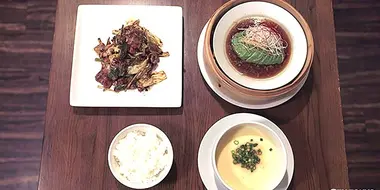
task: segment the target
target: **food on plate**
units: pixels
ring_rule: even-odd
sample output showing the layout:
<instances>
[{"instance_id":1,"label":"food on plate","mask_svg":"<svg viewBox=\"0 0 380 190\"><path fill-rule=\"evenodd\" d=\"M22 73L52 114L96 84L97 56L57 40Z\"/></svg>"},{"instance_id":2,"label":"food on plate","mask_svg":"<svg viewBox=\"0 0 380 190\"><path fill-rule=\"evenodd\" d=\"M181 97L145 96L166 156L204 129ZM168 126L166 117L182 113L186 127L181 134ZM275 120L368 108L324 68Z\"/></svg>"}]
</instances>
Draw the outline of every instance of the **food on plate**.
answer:
<instances>
[{"instance_id":1,"label":"food on plate","mask_svg":"<svg viewBox=\"0 0 380 190\"><path fill-rule=\"evenodd\" d=\"M119 171L121 175L131 182L142 183L147 183L155 181L159 178L160 173L170 164L170 159L168 153L168 146L164 144L163 140L158 134L153 131L149 130L143 131L139 130L135 130L127 133L125 137L118 141L113 152L113 157L117 163L119 167L118 171Z\"/></svg>"},{"instance_id":2,"label":"food on plate","mask_svg":"<svg viewBox=\"0 0 380 190\"><path fill-rule=\"evenodd\" d=\"M233 189L270 189L272 185L271 179L276 178L276 175L283 175L283 173L278 172L278 167L279 169L282 162L276 159L280 159L280 152L273 147L275 147L272 141L258 130L251 126L256 124L242 124L241 126L233 128L225 133L220 140L217 145L215 159L218 172L223 181L230 187Z\"/></svg>"},{"instance_id":3,"label":"food on plate","mask_svg":"<svg viewBox=\"0 0 380 190\"><path fill-rule=\"evenodd\" d=\"M262 17L253 17L244 19L236 23L229 31L226 42L226 51L231 64L241 73L254 78L268 78L274 76L283 70L289 60L291 48L291 45L288 37L285 31L277 24L273 21Z\"/></svg>"},{"instance_id":4,"label":"food on plate","mask_svg":"<svg viewBox=\"0 0 380 190\"><path fill-rule=\"evenodd\" d=\"M163 44L160 39L145 28L139 25L140 21L138 19L129 21L118 30L113 30L113 36L111 40L109 37L105 45L98 37L98 44L94 49L98 56L95 60L101 63L101 69L95 76L96 81L101 84L103 89L110 89L116 92L131 89L138 89L139 91L148 90L151 86L161 82L167 78L167 77L164 71L155 72L161 57L165 57L169 56L169 52L165 52L161 49Z\"/></svg>"}]
</instances>

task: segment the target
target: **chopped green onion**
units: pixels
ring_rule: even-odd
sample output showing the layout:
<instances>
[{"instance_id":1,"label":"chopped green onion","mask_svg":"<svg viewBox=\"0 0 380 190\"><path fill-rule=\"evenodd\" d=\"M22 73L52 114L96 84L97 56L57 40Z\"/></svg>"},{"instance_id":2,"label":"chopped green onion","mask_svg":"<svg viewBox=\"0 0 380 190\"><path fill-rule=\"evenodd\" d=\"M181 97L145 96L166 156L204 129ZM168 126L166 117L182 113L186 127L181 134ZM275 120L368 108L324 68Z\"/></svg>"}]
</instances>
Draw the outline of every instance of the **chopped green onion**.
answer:
<instances>
[{"instance_id":1,"label":"chopped green onion","mask_svg":"<svg viewBox=\"0 0 380 190\"><path fill-rule=\"evenodd\" d=\"M260 159L259 157L262 153L261 149L255 149L254 147L258 147L258 143L252 143L249 141L245 143L244 143L239 146L234 150L231 150L234 165L240 164L242 169L243 168L244 168L252 172L256 169L256 164L260 164ZM233 143L237 145L239 143L236 139Z\"/></svg>"}]
</instances>

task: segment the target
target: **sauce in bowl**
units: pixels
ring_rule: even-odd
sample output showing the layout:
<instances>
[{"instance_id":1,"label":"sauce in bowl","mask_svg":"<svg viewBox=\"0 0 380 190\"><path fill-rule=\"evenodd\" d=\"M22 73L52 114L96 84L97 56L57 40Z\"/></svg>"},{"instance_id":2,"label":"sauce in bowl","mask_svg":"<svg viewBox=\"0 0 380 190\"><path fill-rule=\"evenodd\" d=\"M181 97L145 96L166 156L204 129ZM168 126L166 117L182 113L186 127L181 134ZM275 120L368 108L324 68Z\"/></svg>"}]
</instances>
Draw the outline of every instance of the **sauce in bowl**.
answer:
<instances>
[{"instance_id":1,"label":"sauce in bowl","mask_svg":"<svg viewBox=\"0 0 380 190\"><path fill-rule=\"evenodd\" d=\"M269 78L274 76L281 72L286 66L289 61L291 50L291 46L289 38L285 31L278 24L273 21L266 18L256 17L244 19L236 23L230 30L227 36L226 45L226 50L227 56L230 62L236 70L243 74L253 78ZM242 32L250 27L254 27L255 25L259 28L263 28L266 32L270 31L274 35L279 37L283 42L283 47L282 52L284 56L282 61L278 64L258 64L253 62L249 62L240 58L236 52L232 44L232 40L235 34ZM263 34L263 38L269 37L267 34Z\"/></svg>"}]
</instances>

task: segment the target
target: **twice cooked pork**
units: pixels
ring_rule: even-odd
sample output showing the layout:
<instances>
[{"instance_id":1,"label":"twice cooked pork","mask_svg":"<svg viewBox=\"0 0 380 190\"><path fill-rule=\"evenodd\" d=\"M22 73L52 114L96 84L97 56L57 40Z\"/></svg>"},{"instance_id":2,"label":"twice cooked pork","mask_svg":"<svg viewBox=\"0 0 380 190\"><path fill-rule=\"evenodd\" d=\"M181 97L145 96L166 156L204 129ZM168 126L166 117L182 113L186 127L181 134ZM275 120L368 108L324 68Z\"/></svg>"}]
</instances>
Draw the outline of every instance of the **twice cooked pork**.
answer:
<instances>
[{"instance_id":1,"label":"twice cooked pork","mask_svg":"<svg viewBox=\"0 0 380 190\"><path fill-rule=\"evenodd\" d=\"M94 49L98 56L95 61L101 62L102 66L101 69L95 77L96 81L103 85L103 89L110 89L116 92L131 89L137 89L140 91L146 90L153 85L161 82L167 78L164 71L156 72L154 71L157 67L160 61L160 57L168 57L170 53L162 51L162 41L143 27L139 26L139 20L133 20L122 26L121 29L112 31L114 35L112 39L108 39L105 45L99 38L98 40L98 44Z\"/></svg>"}]
</instances>

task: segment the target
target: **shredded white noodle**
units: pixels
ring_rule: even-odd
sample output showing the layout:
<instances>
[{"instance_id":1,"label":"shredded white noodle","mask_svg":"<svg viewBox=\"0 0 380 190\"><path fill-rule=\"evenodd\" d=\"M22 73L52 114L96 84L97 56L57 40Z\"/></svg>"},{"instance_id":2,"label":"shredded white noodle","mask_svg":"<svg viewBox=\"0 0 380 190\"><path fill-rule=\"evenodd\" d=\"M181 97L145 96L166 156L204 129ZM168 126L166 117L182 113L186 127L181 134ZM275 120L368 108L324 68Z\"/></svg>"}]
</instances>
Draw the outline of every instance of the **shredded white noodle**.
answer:
<instances>
[{"instance_id":1,"label":"shredded white noodle","mask_svg":"<svg viewBox=\"0 0 380 190\"><path fill-rule=\"evenodd\" d=\"M268 51L272 54L275 55L281 55L284 53L284 49L287 48L288 45L286 41L282 39L281 35L272 29L264 25L262 25L260 20L255 20L255 24L252 26L247 27L249 28L239 28L239 30L243 30L245 33L243 40L244 43L252 45L263 50Z\"/></svg>"}]
</instances>

